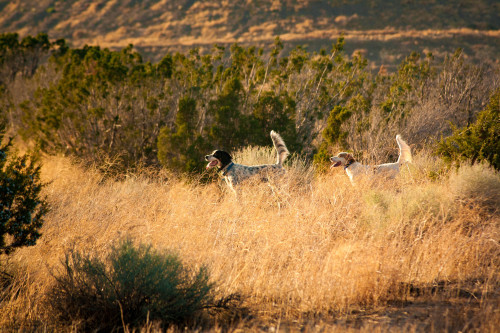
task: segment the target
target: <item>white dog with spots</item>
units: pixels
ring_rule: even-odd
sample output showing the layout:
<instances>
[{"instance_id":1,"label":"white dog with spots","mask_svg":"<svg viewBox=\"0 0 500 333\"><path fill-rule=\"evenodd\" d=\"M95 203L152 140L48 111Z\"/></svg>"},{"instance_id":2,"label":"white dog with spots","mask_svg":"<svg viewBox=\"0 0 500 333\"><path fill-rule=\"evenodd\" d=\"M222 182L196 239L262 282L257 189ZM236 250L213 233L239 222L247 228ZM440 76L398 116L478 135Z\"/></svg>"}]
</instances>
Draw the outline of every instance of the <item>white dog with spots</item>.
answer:
<instances>
[{"instance_id":1,"label":"white dog with spots","mask_svg":"<svg viewBox=\"0 0 500 333\"><path fill-rule=\"evenodd\" d=\"M283 140L279 134L271 130L270 134L273 144L277 152L277 159L276 164L269 164L248 166L234 163L230 154L221 150L216 150L212 152L212 154L205 156L205 160L209 162L206 167L206 169L217 167L220 175L226 182L229 187L235 192L235 188L238 184L247 179L254 176L260 175L262 180L266 180L269 172L276 173L284 171L283 166L283 162L289 154L289 152Z\"/></svg>"},{"instance_id":2,"label":"white dog with spots","mask_svg":"<svg viewBox=\"0 0 500 333\"><path fill-rule=\"evenodd\" d=\"M353 185L362 178L367 176L372 179L375 176L381 176L390 179L396 177L399 173L402 165L408 162L412 163L412 157L410 148L400 135L396 135L396 140L400 150L398 161L393 163L388 163L372 166L368 165L364 165L356 161L352 155L352 154L346 152L342 152L330 158L332 164L331 168L343 166L345 171Z\"/></svg>"}]
</instances>

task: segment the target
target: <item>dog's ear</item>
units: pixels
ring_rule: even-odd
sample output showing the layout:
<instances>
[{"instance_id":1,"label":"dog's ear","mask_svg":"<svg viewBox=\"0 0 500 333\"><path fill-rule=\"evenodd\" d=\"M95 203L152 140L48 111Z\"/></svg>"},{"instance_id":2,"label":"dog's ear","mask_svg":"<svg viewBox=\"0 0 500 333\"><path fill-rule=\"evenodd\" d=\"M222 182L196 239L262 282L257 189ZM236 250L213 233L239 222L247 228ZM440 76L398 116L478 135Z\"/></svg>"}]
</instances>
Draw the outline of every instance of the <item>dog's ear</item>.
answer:
<instances>
[{"instance_id":1,"label":"dog's ear","mask_svg":"<svg viewBox=\"0 0 500 333\"><path fill-rule=\"evenodd\" d=\"M341 152L343 153L340 153L336 156L340 157L344 159L346 164L348 164L356 162L352 154L345 152Z\"/></svg>"},{"instance_id":2,"label":"dog's ear","mask_svg":"<svg viewBox=\"0 0 500 333\"><path fill-rule=\"evenodd\" d=\"M224 164L228 164L231 163L232 159L232 156L228 153L224 151L222 151L222 159L224 163Z\"/></svg>"},{"instance_id":3,"label":"dog's ear","mask_svg":"<svg viewBox=\"0 0 500 333\"><path fill-rule=\"evenodd\" d=\"M219 160L223 166L227 165L232 162L232 158L230 154L224 151L218 150L215 152L214 152L213 156Z\"/></svg>"}]
</instances>

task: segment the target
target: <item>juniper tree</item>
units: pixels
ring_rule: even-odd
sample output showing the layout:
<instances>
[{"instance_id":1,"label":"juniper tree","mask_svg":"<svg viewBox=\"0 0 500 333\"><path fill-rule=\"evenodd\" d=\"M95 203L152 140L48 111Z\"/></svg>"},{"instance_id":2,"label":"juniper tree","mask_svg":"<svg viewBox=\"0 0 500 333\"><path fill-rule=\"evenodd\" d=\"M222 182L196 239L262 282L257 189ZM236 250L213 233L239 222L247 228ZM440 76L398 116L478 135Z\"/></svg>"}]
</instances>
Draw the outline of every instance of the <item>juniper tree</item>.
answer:
<instances>
[{"instance_id":1,"label":"juniper tree","mask_svg":"<svg viewBox=\"0 0 500 333\"><path fill-rule=\"evenodd\" d=\"M40 179L40 166L35 158L29 155L17 156L10 152L11 144L11 139L4 145L0 145L0 254L9 254L17 248L25 246L33 246L41 235L39 231L43 224L45 215L48 211L48 204L41 195L41 191L44 185ZM3 130L0 130L0 143L4 136Z\"/></svg>"},{"instance_id":2,"label":"juniper tree","mask_svg":"<svg viewBox=\"0 0 500 333\"><path fill-rule=\"evenodd\" d=\"M473 165L475 162L488 161L496 170L500 170L500 134L500 88L497 88L495 92L492 94L490 102L483 111L479 113L475 122L470 125L463 128L455 128L454 132L451 136L441 140L438 147L437 152L446 160L450 162L470 161Z\"/></svg>"}]
</instances>

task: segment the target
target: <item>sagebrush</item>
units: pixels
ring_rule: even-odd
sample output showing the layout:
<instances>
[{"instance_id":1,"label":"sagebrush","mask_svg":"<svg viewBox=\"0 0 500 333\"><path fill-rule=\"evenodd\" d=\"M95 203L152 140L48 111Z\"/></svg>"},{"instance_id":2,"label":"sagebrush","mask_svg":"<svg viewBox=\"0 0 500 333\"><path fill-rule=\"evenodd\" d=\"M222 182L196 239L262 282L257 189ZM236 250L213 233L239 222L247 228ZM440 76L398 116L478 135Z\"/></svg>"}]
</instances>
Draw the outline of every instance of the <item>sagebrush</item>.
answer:
<instances>
[{"instance_id":1,"label":"sagebrush","mask_svg":"<svg viewBox=\"0 0 500 333\"><path fill-rule=\"evenodd\" d=\"M56 282L48 295L48 305L52 308L57 319L68 324L76 323L86 330L111 330L121 327L140 327L150 321L155 322L160 321L164 327L176 324L193 325L197 316L200 317L202 311L217 306L214 294L214 285L211 281L206 266L195 270L186 266L174 252L161 253L143 244L136 246L128 239L122 241L104 258L100 258L95 254L74 250L67 251L63 265L63 270L55 275Z\"/></svg>"}]
</instances>

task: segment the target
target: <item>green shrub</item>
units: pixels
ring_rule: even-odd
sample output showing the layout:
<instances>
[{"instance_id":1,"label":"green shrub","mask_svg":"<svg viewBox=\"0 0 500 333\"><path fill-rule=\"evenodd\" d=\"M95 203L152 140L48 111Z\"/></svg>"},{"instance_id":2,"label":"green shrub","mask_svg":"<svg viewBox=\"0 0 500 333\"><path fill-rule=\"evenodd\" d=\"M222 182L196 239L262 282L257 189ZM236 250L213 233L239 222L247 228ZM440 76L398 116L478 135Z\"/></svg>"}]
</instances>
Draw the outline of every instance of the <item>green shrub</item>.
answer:
<instances>
[{"instance_id":1,"label":"green shrub","mask_svg":"<svg viewBox=\"0 0 500 333\"><path fill-rule=\"evenodd\" d=\"M333 146L338 144L343 147L345 146L342 141L348 134L347 132L343 132L341 129L342 124L352 115L352 112L347 108L339 106L335 106L331 111L329 116L327 120L327 125L322 134L323 140L318 152L314 156L314 161L318 166L327 164L331 155L328 149Z\"/></svg>"},{"instance_id":2,"label":"green shrub","mask_svg":"<svg viewBox=\"0 0 500 333\"><path fill-rule=\"evenodd\" d=\"M449 163L453 162L470 161L473 165L475 162L488 161L496 170L500 170L500 135L500 88L497 88L491 98L490 102L486 108L478 114L476 122L465 128L455 129L454 133L449 137L441 141L438 147L437 152L443 156Z\"/></svg>"},{"instance_id":3,"label":"green shrub","mask_svg":"<svg viewBox=\"0 0 500 333\"><path fill-rule=\"evenodd\" d=\"M170 73L168 56L156 66L144 62L139 54L130 46L119 51L112 51L95 46L85 46L80 49L71 49L59 57L51 57L47 66L53 68L60 75L52 85L38 85L33 97L26 100L19 105L22 115L23 128L20 132L24 139L36 141L42 150L49 153L64 152L89 160L104 164L110 159L119 159L122 167L131 167L156 161L156 140L159 128L169 111L165 101L162 87L166 78Z\"/></svg>"},{"instance_id":4,"label":"green shrub","mask_svg":"<svg viewBox=\"0 0 500 333\"><path fill-rule=\"evenodd\" d=\"M39 231L43 224L44 220L44 216L48 211L48 203L40 195L43 185L40 180L40 167L34 157L26 155L20 157L16 156L8 157L11 141L4 145L0 145L0 254L9 254L17 248L25 246L33 246L41 235ZM3 128L0 128L0 144L4 136Z\"/></svg>"},{"instance_id":5,"label":"green shrub","mask_svg":"<svg viewBox=\"0 0 500 333\"><path fill-rule=\"evenodd\" d=\"M431 55L409 54L393 74L374 73L360 53L355 52L351 57L344 52L344 38L340 37L329 52L325 49L310 53L300 45L289 52L278 37L268 50L233 45L228 49L216 45L210 50L192 49L184 53L167 54L159 63L146 62L132 46L113 51L95 46L69 49L64 40L50 42L45 34L20 40L17 34L0 34L0 72L6 75L0 75L0 108L8 112L12 127L27 140L37 142L43 152L70 154L96 164L106 166L113 160L117 171L161 164L172 171L184 172L203 171L203 156L215 148L233 152L244 146L269 146L269 130L279 131L291 152L299 152L309 159L315 154L314 160L319 167L328 165L328 157L337 149L357 151L360 157L388 160L394 152L386 147L397 133L404 134L417 150L442 133L449 134L448 120L461 127L475 118L496 85L492 84L495 71L488 65L477 66L466 60L460 50L440 64Z\"/></svg>"},{"instance_id":6,"label":"green shrub","mask_svg":"<svg viewBox=\"0 0 500 333\"><path fill-rule=\"evenodd\" d=\"M130 239L119 243L103 260L94 255L77 251L69 251L66 255L62 273L55 277L56 283L48 295L49 303L61 321L69 323L82 322L85 330L110 330L127 325L137 326L145 324L147 320L160 321L165 325L176 324L189 324L205 309L218 306L213 296L213 285L209 280L207 269L203 267L196 271L185 266L175 253L161 253L145 245L134 246Z\"/></svg>"},{"instance_id":7,"label":"green shrub","mask_svg":"<svg viewBox=\"0 0 500 333\"><path fill-rule=\"evenodd\" d=\"M197 133L196 129L197 111L195 98L184 97L179 100L178 110L175 121L175 129L170 129L167 125L161 129L157 139L158 159L162 165L166 166L172 170L181 170L187 172L191 172L195 170L201 170L205 163L202 157L208 150L204 145L203 137Z\"/></svg>"},{"instance_id":8,"label":"green shrub","mask_svg":"<svg viewBox=\"0 0 500 333\"><path fill-rule=\"evenodd\" d=\"M0 86L13 81L16 75L20 74L24 77L32 77L35 73L43 57L51 48L54 50L56 45L62 46L65 43L60 40L54 43L49 43L48 35L44 33L40 33L35 37L27 36L20 40L18 33L0 33L0 71L2 74L0 77Z\"/></svg>"}]
</instances>

